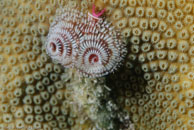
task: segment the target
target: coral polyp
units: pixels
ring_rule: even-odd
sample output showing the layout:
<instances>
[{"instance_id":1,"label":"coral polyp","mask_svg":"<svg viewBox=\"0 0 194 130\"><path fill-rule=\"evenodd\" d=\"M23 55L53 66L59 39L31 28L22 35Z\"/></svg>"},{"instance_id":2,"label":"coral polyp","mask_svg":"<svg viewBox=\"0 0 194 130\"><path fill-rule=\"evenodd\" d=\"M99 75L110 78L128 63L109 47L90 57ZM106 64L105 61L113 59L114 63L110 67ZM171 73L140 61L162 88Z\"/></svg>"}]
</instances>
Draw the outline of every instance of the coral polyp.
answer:
<instances>
[{"instance_id":1,"label":"coral polyp","mask_svg":"<svg viewBox=\"0 0 194 130\"><path fill-rule=\"evenodd\" d=\"M108 74L113 71L117 69L126 53L125 47L121 40L121 36L111 23L104 19L99 17L104 13L105 9L104 9L99 13L95 13L95 6L93 6L92 13L85 14L77 10L67 9L62 9L60 15L56 17L55 21L52 24L48 35L46 44L47 52L51 58L62 64L64 67L68 67L75 68L79 71L82 76L87 77L100 77Z\"/></svg>"}]
</instances>

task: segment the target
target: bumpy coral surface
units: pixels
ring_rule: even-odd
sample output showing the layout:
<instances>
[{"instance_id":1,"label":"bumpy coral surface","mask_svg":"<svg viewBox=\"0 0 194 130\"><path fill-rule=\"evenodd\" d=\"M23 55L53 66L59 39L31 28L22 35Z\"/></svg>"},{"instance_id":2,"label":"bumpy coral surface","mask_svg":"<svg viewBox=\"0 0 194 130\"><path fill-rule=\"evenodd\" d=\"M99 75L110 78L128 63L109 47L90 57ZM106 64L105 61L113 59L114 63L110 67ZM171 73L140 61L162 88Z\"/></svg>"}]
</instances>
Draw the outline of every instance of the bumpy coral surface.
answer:
<instances>
[{"instance_id":1,"label":"bumpy coral surface","mask_svg":"<svg viewBox=\"0 0 194 130\"><path fill-rule=\"evenodd\" d=\"M121 96L121 101L119 102L125 103L125 108L131 113L133 121L136 125L138 130L162 130L166 129L171 130L179 129L184 130L189 130L194 129L194 118L193 114L194 102L194 89L193 85L194 75L194 67L193 69L194 61L194 32L193 1L189 0L109 0L99 0L97 3L99 4L99 8L106 8L111 21L121 30L124 36L128 37L128 49L130 50L125 66L124 70L120 72L118 78L117 76L110 78L111 82L109 86L113 85L118 88L125 87L125 96Z\"/></svg>"},{"instance_id":2,"label":"bumpy coral surface","mask_svg":"<svg viewBox=\"0 0 194 130\"><path fill-rule=\"evenodd\" d=\"M48 30L50 23L52 23L56 11L59 6L64 6L65 4L72 8L77 7L82 7L83 10L86 6L86 1L79 2L73 1L68 2L59 0L39 0L35 1L31 0L1 0L0 3L0 130L12 130L19 129L23 130L32 129L57 130L72 129L82 129L83 119L78 119L76 113L69 97L70 92L65 90L67 86L73 87L67 83L69 83L71 76L59 65L52 63L47 55L43 46ZM84 125L83 129L88 129L92 126ZM82 81L78 84L82 87ZM87 119L87 116L83 117Z\"/></svg>"},{"instance_id":3,"label":"bumpy coral surface","mask_svg":"<svg viewBox=\"0 0 194 130\"><path fill-rule=\"evenodd\" d=\"M174 130L178 129L185 130L189 130L194 128L193 103L194 94L193 81L194 73L193 64L194 64L193 51L194 37L193 0L96 0L95 3L99 10L106 8L106 16L117 28L121 30L121 34L128 40L128 45L129 53L124 67L118 73L111 75L107 78L107 84L110 89L115 90L113 96L122 107L126 109L126 113L130 113L132 119L136 126L137 130ZM68 77L65 71L61 80L60 76L64 70L49 61L44 49L41 47L45 40L45 37L48 32L49 23L53 21L55 10L60 6L67 4L72 7L77 6L83 11L86 7L91 4L92 0L82 1L45 0L39 0L35 2L24 0L0 0L0 11L1 15L0 20L0 63L1 70L0 103L0 128L4 130L8 127L21 128L25 129L27 125L38 129L40 128L49 129L53 128L57 130L65 127L75 129L88 129L90 125L81 126L75 115L76 112L72 112L71 107L66 108L67 100L70 94L65 91L67 86L62 84L62 80L66 82L70 81L71 73ZM95 83L91 82L91 86ZM88 124L92 122L86 121ZM77 95L75 98L81 95Z\"/></svg>"},{"instance_id":4,"label":"bumpy coral surface","mask_svg":"<svg viewBox=\"0 0 194 130\"><path fill-rule=\"evenodd\" d=\"M104 80L99 82L97 79L92 79L80 78L74 70L66 70L61 66L51 61L46 53L44 45L50 24L53 23L54 17L59 14L61 14L61 7L75 8L87 13L88 5L92 5L92 2L74 0L70 1L62 0L39 0L35 1L31 0L1 0L0 3L0 81L0 130L29 130L33 129L42 130L65 130L70 129L75 130L102 129L112 129L119 128L120 124L114 122L120 119L120 123L127 119L128 128L133 129L134 128L129 119L129 115L115 115L115 113L119 113L119 108L113 101L106 96L106 101L104 99L110 89L102 90L108 87L103 84Z\"/></svg>"}]
</instances>

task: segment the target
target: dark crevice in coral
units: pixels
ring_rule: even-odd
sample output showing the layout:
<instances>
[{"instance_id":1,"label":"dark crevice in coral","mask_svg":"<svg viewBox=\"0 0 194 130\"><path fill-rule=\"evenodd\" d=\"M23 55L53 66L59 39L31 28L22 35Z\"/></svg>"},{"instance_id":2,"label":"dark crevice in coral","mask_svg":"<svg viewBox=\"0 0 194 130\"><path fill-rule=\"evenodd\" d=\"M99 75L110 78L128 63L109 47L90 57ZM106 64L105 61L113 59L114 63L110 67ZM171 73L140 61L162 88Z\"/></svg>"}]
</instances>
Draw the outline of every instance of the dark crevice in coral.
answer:
<instances>
[{"instance_id":1,"label":"dark crevice in coral","mask_svg":"<svg viewBox=\"0 0 194 130\"><path fill-rule=\"evenodd\" d=\"M141 65L137 60L137 59L134 61L130 61L129 57L130 51L131 46L130 48L131 43L127 43L128 53L125 59L123 64L115 73L111 74L106 77L106 82L105 84L111 89L109 98L118 106L119 106L119 108L116 112L125 113L124 115L130 115L130 112L126 111L126 109L130 109L130 107L126 105L125 100L126 98L131 97L137 97L137 92L139 96L138 98L142 98L145 93L146 95L145 88L147 83L146 82L144 79L144 71L143 73L141 69ZM132 120L129 116L129 119L130 121L124 121L120 122L117 120L115 120L115 124L119 125L119 128L123 130L124 129L128 126L123 126L125 125L131 121L132 121ZM131 64L131 66L127 66L127 62Z\"/></svg>"}]
</instances>

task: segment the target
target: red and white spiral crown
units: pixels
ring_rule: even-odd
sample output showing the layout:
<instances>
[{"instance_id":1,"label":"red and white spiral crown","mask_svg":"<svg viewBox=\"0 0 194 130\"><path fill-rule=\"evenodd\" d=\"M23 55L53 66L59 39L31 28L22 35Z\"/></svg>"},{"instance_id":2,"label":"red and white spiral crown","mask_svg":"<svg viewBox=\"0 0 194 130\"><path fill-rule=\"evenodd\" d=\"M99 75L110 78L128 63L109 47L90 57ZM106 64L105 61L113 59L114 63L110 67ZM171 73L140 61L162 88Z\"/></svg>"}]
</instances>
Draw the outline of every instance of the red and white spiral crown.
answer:
<instances>
[{"instance_id":1,"label":"red and white spiral crown","mask_svg":"<svg viewBox=\"0 0 194 130\"><path fill-rule=\"evenodd\" d=\"M60 15L56 16L55 20L54 21L51 25L49 31L49 33L47 37L46 48L48 55L54 60L66 67L73 67L73 64L74 56L76 52L77 45L79 41L79 36L81 32L75 32L78 24L77 18L78 20L80 16L79 17L80 13L78 11L69 9L67 8L68 9L63 9Z\"/></svg>"},{"instance_id":2,"label":"red and white spiral crown","mask_svg":"<svg viewBox=\"0 0 194 130\"><path fill-rule=\"evenodd\" d=\"M120 34L116 31L115 31L113 26L108 22L104 20L100 19L97 20L89 15L88 22L88 26L83 30L84 34L84 35L81 39L80 43L78 47L78 52L76 58L75 65L76 69L80 71L84 76L89 77L100 77L105 75L116 70L122 60L124 55L126 54L126 50L120 39L121 39Z\"/></svg>"},{"instance_id":3,"label":"red and white spiral crown","mask_svg":"<svg viewBox=\"0 0 194 130\"><path fill-rule=\"evenodd\" d=\"M113 25L105 20L98 17L106 10L102 10L98 15L94 12L95 6L93 6L92 14L89 13L88 15L82 13L76 10L68 9L64 9L61 14L57 16L55 20L52 24L48 36L46 46L47 52L51 57L52 59L56 60L64 66L67 67L75 67L83 76L88 77L100 77L108 74L113 71L117 69L126 53L127 52L125 47L122 43L120 34L115 30Z\"/></svg>"}]
</instances>

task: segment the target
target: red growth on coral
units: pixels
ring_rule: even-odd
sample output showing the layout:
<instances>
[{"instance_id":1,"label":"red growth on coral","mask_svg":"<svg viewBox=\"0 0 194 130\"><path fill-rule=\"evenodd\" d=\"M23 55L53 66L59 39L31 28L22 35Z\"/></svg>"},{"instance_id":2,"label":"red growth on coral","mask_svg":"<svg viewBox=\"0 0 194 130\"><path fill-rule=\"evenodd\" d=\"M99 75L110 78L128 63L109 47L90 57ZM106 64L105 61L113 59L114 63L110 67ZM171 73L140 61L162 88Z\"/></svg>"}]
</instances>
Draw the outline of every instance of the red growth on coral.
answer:
<instances>
[{"instance_id":1,"label":"red growth on coral","mask_svg":"<svg viewBox=\"0 0 194 130\"><path fill-rule=\"evenodd\" d=\"M96 8L95 5L93 5L92 10L92 15L97 18L99 18L105 11L105 9L101 10L101 12L100 12L97 14L96 15L95 8Z\"/></svg>"}]
</instances>

